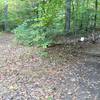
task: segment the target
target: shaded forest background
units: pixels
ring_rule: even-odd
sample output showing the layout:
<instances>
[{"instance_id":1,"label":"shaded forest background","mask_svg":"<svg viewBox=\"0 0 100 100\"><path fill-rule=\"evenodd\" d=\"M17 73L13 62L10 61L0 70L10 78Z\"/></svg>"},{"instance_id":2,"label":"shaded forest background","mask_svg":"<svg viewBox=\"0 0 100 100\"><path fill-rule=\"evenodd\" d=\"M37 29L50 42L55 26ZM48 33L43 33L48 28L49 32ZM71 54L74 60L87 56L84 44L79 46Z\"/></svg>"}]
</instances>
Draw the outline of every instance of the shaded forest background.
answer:
<instances>
[{"instance_id":1,"label":"shaded forest background","mask_svg":"<svg viewBox=\"0 0 100 100\"><path fill-rule=\"evenodd\" d=\"M52 44L55 43L54 39L57 35L61 36L62 35L66 35L67 37L72 36L82 35L83 36L87 34L87 33L91 33L93 31L99 30L100 26L100 1L98 0L1 0L0 3L0 31L2 31L11 32L15 34L17 40L26 45L36 45L41 46L44 48L46 48Z\"/></svg>"}]
</instances>

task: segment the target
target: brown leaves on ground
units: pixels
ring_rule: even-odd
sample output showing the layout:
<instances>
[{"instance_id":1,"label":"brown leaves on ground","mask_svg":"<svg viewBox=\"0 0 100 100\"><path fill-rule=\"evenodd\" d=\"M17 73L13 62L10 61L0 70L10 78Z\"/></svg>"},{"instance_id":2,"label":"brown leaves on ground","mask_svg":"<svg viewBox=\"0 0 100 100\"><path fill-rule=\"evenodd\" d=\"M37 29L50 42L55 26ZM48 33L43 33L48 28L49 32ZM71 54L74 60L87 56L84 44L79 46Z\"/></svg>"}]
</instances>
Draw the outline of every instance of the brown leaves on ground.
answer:
<instances>
[{"instance_id":1,"label":"brown leaves on ground","mask_svg":"<svg viewBox=\"0 0 100 100\"><path fill-rule=\"evenodd\" d=\"M90 61L88 57L86 58L86 55L81 54L81 50L84 48L80 49L80 45L71 45L73 46L67 45L62 45L49 48L44 51L48 53L48 57L41 57L36 53L39 48L33 47L26 47L19 45L13 43L13 35L9 34L10 35L6 34L7 35L2 35L0 38L0 100L82 100L80 99L85 100L88 98L91 100L100 100L96 98L100 95L97 95L96 91L100 92L100 91L97 90L100 89L100 75L98 67L98 63L91 63L85 61ZM91 58L97 60L97 62L99 62L100 61L96 58Z\"/></svg>"}]
</instances>

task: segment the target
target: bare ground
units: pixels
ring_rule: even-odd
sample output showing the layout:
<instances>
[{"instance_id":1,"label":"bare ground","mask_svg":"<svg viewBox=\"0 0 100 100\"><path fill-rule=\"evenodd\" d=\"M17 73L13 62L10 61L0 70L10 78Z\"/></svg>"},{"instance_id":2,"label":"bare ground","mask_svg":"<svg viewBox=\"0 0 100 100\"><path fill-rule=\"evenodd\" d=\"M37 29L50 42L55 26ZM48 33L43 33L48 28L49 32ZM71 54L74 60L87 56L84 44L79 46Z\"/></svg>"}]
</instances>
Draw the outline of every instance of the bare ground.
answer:
<instances>
[{"instance_id":1,"label":"bare ground","mask_svg":"<svg viewBox=\"0 0 100 100\"><path fill-rule=\"evenodd\" d=\"M10 34L5 34L0 36L0 100L100 100L100 57L95 55L88 54L85 52L95 52L100 53L100 46L99 44L93 45L89 44L84 46L72 46L74 47L68 46L58 46L50 48L47 50L48 54L48 57L44 58L45 57L41 57L36 53L37 49L38 48L32 47L27 47L15 44L14 41L14 36Z\"/></svg>"}]
</instances>

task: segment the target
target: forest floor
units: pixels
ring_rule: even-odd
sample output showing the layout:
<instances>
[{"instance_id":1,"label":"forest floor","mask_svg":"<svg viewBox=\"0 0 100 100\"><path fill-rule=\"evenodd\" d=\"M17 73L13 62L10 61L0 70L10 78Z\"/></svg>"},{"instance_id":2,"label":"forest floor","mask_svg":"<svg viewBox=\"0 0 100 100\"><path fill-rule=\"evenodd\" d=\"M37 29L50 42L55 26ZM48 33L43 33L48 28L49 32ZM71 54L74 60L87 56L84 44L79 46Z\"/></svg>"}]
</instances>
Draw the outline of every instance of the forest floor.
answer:
<instances>
[{"instance_id":1,"label":"forest floor","mask_svg":"<svg viewBox=\"0 0 100 100\"><path fill-rule=\"evenodd\" d=\"M27 47L19 45L14 42L14 36L11 34L4 34L0 36L0 100L100 100L100 55L99 57L100 51L100 43L94 44L81 44L82 46L79 45L75 46L67 46L69 45L62 46L64 45L52 47L47 49L48 55L47 57L40 57L37 52L37 48L33 47Z\"/></svg>"}]
</instances>

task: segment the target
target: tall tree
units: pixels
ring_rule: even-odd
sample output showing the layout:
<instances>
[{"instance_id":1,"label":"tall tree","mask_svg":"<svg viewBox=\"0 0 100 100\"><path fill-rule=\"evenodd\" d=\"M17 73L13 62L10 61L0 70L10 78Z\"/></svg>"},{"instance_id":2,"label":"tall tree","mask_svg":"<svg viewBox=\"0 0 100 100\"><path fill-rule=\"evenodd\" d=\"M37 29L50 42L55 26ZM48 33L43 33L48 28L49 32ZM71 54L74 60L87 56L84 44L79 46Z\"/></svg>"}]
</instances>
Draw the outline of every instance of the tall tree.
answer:
<instances>
[{"instance_id":1,"label":"tall tree","mask_svg":"<svg viewBox=\"0 0 100 100\"><path fill-rule=\"evenodd\" d=\"M8 0L5 0L4 5L5 5L4 8L4 29L7 33L8 29Z\"/></svg>"},{"instance_id":2,"label":"tall tree","mask_svg":"<svg viewBox=\"0 0 100 100\"><path fill-rule=\"evenodd\" d=\"M70 28L71 24L70 26L71 16L71 0L66 0L66 32L69 33L70 32Z\"/></svg>"},{"instance_id":3,"label":"tall tree","mask_svg":"<svg viewBox=\"0 0 100 100\"><path fill-rule=\"evenodd\" d=\"M96 28L97 15L98 5L98 0L95 0L95 11L94 24L94 28Z\"/></svg>"},{"instance_id":4,"label":"tall tree","mask_svg":"<svg viewBox=\"0 0 100 100\"><path fill-rule=\"evenodd\" d=\"M75 0L75 7L76 5L75 9L76 7L75 14L74 23L75 27L74 25L75 30L74 30L76 34L78 30L78 14L79 4L79 0Z\"/></svg>"}]
</instances>

